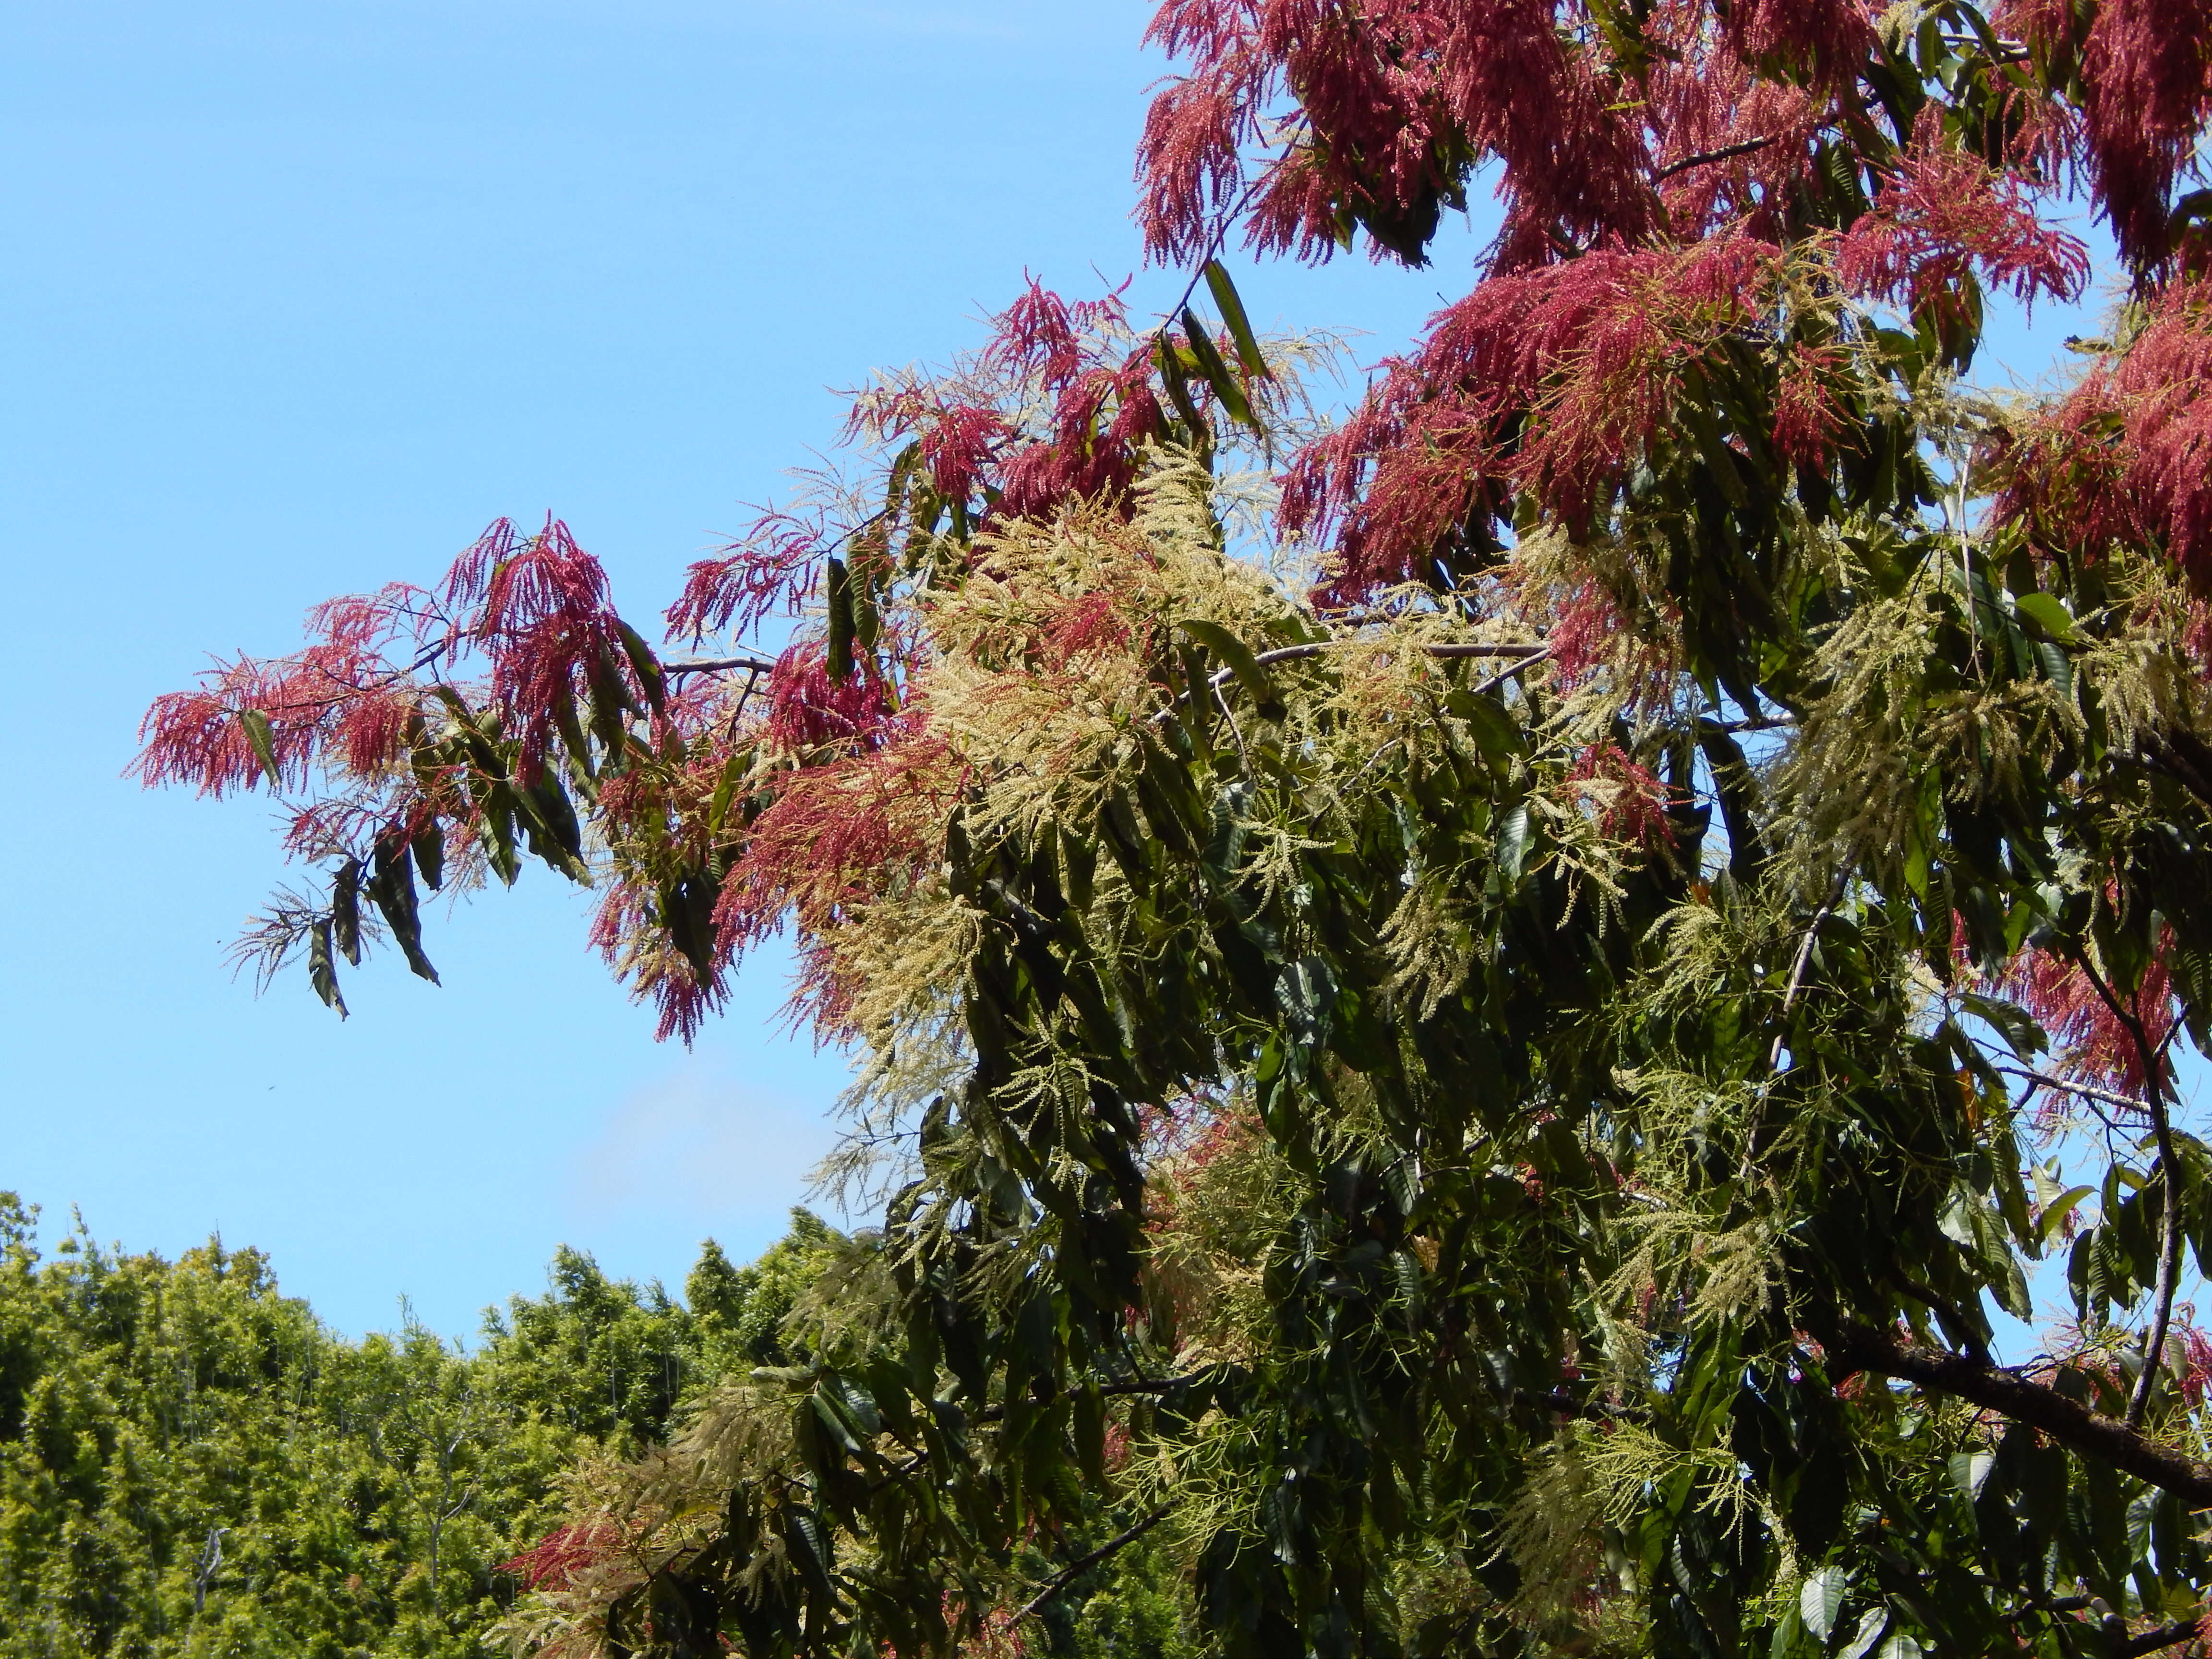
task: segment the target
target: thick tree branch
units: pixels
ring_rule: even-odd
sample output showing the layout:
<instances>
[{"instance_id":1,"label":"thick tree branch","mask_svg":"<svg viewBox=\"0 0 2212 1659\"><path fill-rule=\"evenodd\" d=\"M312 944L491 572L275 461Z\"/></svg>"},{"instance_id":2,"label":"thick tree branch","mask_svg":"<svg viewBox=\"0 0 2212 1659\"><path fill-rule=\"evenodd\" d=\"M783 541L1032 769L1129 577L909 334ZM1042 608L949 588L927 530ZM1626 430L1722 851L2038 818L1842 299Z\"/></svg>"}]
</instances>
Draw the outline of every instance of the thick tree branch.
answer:
<instances>
[{"instance_id":1,"label":"thick tree branch","mask_svg":"<svg viewBox=\"0 0 2212 1659\"><path fill-rule=\"evenodd\" d=\"M2212 1508L2212 1468L2169 1446L2154 1442L2125 1422L2102 1415L2045 1386L1966 1356L1905 1342L1894 1335L1855 1325L1826 1347L1832 1382L1861 1371L1891 1376L1975 1404L2041 1431L2059 1443L2184 1498L2194 1509Z\"/></svg>"},{"instance_id":2,"label":"thick tree branch","mask_svg":"<svg viewBox=\"0 0 2212 1659\"><path fill-rule=\"evenodd\" d=\"M690 673L717 672L742 670L756 673L771 672L775 665L772 661L748 654L740 654L722 658L700 659L665 663L659 665L664 675L672 677Z\"/></svg>"},{"instance_id":3,"label":"thick tree branch","mask_svg":"<svg viewBox=\"0 0 2212 1659\"><path fill-rule=\"evenodd\" d=\"M2143 1102L2133 1097L2033 1069L2002 1064L1995 1067L2000 1073L2056 1091L2066 1093L2118 1109L2136 1112L2144 1111Z\"/></svg>"},{"instance_id":4,"label":"thick tree branch","mask_svg":"<svg viewBox=\"0 0 2212 1659\"><path fill-rule=\"evenodd\" d=\"M2192 1639L2201 1633L2202 1620L2191 1620L2178 1622L2125 1639L2113 1648L2114 1659L2135 1659Z\"/></svg>"}]
</instances>

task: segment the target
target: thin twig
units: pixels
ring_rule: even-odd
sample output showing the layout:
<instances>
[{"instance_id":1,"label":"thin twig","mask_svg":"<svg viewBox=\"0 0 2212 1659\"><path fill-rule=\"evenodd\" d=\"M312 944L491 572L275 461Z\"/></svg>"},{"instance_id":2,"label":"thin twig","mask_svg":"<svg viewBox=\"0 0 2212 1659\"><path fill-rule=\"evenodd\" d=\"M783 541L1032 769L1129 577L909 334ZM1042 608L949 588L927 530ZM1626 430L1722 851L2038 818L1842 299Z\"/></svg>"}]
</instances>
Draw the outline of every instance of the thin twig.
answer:
<instances>
[{"instance_id":1,"label":"thin twig","mask_svg":"<svg viewBox=\"0 0 2212 1659\"><path fill-rule=\"evenodd\" d=\"M1044 1604L1055 1598L1084 1573L1141 1536L1172 1512L1170 1506L1158 1509L1117 1536L1069 1565L1015 1614L1015 1623L1035 1614Z\"/></svg>"},{"instance_id":2,"label":"thin twig","mask_svg":"<svg viewBox=\"0 0 2212 1659\"><path fill-rule=\"evenodd\" d=\"M1549 658L1551 654L1550 647L1546 647L1532 651L1474 688L1473 695L1485 695L1532 666Z\"/></svg>"},{"instance_id":3,"label":"thin twig","mask_svg":"<svg viewBox=\"0 0 2212 1659\"><path fill-rule=\"evenodd\" d=\"M1785 1019L1800 992L1820 927L1834 913L1847 880L1847 875L1839 877L1833 892L1816 912L1801 942L1786 988L1779 1018ZM1787 1032L1778 1030L1770 1054L1769 1068L1778 1065Z\"/></svg>"},{"instance_id":4,"label":"thin twig","mask_svg":"<svg viewBox=\"0 0 2212 1659\"><path fill-rule=\"evenodd\" d=\"M2140 1112L2145 1109L2142 1100L2113 1091L2023 1067L2000 1065L1995 1068L2002 1074L2049 1089L2071 1094L2124 1109Z\"/></svg>"},{"instance_id":5,"label":"thin twig","mask_svg":"<svg viewBox=\"0 0 2212 1659\"><path fill-rule=\"evenodd\" d=\"M2136 1044L2144 1068L2144 1103L2150 1115L2158 1148L2161 1186L2160 1250L2154 1289L2152 1325L2147 1337L2142 1365L2122 1419L2129 1429L2138 1428L2145 1413L2169 1331L2178 1278L2180 1244L2179 1207L2179 1171L2165 1097L2159 1048L2152 1044L2138 1015L2125 1006L2083 951L2076 949L2069 952L2110 1011L2124 1024Z\"/></svg>"}]
</instances>

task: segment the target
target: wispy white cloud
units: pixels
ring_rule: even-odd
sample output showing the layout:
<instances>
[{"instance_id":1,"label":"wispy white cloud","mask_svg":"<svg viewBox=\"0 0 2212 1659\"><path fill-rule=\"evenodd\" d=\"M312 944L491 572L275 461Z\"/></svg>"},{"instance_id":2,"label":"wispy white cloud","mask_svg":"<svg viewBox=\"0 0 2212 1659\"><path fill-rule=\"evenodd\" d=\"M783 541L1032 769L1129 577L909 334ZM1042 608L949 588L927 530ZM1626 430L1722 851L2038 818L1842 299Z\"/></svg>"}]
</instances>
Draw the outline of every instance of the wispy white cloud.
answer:
<instances>
[{"instance_id":1,"label":"wispy white cloud","mask_svg":"<svg viewBox=\"0 0 2212 1659\"><path fill-rule=\"evenodd\" d=\"M746 1233L780 1219L790 1206L805 1200L812 1168L834 1144L837 1128L823 1103L742 1082L720 1063L695 1059L682 1068L631 1091L575 1155L571 1170L569 1208L583 1232L643 1222L703 1232Z\"/></svg>"}]
</instances>

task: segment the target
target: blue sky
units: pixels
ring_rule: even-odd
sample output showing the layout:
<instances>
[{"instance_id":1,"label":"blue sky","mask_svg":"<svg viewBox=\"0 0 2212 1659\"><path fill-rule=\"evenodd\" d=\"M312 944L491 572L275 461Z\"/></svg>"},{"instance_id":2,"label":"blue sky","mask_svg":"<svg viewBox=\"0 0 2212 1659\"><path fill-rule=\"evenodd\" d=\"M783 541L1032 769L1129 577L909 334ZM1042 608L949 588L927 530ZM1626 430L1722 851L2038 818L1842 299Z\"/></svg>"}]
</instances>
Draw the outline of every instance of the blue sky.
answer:
<instances>
[{"instance_id":1,"label":"blue sky","mask_svg":"<svg viewBox=\"0 0 2212 1659\"><path fill-rule=\"evenodd\" d=\"M403 1292L436 1328L471 1331L482 1305L532 1286L563 1239L624 1273L679 1279L704 1235L747 1252L772 1239L823 1148L842 1066L780 1033L781 964L763 960L695 1054L658 1044L582 943L583 902L538 870L433 929L443 991L380 963L350 978L343 1025L289 979L259 1000L226 971L222 948L278 874L265 808L144 793L123 777L142 708L221 649L283 650L314 600L400 577L430 579L493 517L558 512L607 563L626 611L655 614L683 569L835 433L834 386L975 342L976 317L1013 296L1026 269L1073 292L1137 265L1128 173L1145 88L1161 68L1139 52L1140 4L693 4L690 0L210 0L189 9L127 0L0 4L0 536L14 621L0 665L18 756L0 838L0 1183L45 1206L50 1240L77 1203L97 1237L173 1253L210 1233L271 1250L283 1282L349 1331L390 1324ZM1378 271L1362 261L1253 279L1253 308L1403 337L1465 260L1431 275ZM1156 272L1132 293L1163 304L1174 289Z\"/></svg>"},{"instance_id":2,"label":"blue sky","mask_svg":"<svg viewBox=\"0 0 2212 1659\"><path fill-rule=\"evenodd\" d=\"M343 1025L291 979L258 1000L225 969L222 949L279 872L265 808L144 793L124 777L140 712L217 651L287 649L306 607L329 594L435 574L492 518L558 513L608 565L626 611L657 613L682 570L835 433L836 385L963 347L1030 271L1073 293L1137 266L1129 170L1145 88L1164 67L1139 50L1146 5L636 0L207 0L189 9L137 0L0 3L0 546L12 605L0 690L13 721L12 809L0 818L0 1183L46 1206L50 1240L76 1203L97 1237L173 1253L212 1232L271 1251L283 1282L346 1331L391 1325L402 1294L439 1330L471 1332L483 1305L537 1285L556 1243L591 1249L612 1272L678 1281L706 1234L744 1254L775 1237L829 1138L842 1064L781 1031L781 965L763 958L694 1053L658 1044L582 943L584 901L540 871L434 927L442 991L381 963L350 978ZM1473 233L1448 237L1432 271L1278 267L1241 277L1256 319L1361 329L1371 360L1463 284ZM2070 322L2049 316L2010 354L2033 371ZM1152 272L1131 297L1164 304L1181 283Z\"/></svg>"}]
</instances>

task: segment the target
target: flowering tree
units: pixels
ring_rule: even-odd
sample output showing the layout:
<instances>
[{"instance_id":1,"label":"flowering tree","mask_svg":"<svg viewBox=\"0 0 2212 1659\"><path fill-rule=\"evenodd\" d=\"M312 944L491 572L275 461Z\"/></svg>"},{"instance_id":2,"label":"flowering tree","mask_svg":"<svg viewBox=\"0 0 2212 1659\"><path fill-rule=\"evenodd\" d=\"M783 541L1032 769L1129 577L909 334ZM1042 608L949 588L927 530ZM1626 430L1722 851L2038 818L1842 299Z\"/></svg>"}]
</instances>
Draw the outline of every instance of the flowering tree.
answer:
<instances>
[{"instance_id":1,"label":"flowering tree","mask_svg":"<svg viewBox=\"0 0 2212 1659\"><path fill-rule=\"evenodd\" d=\"M2180 0L2028 0L1988 15L1954 0L1871 13L1842 0L1167 0L1152 33L1186 67L1154 100L1139 162L1151 248L1192 274L1188 299L1157 328L1031 287L970 362L872 385L852 407L852 470L693 572L658 650L623 619L567 528L495 526L441 583L325 606L297 656L226 664L149 716L148 780L281 793L319 886L277 902L250 945L270 969L297 951L325 1000L380 931L427 975L417 889L513 878L529 856L601 891L594 941L672 1036L697 1030L748 947L787 929L801 961L795 1008L864 1056L848 1174L884 1183L886 1222L793 1313L814 1360L731 1386L666 1455L590 1485L518 1633L568 1653L1018 1650L1099 1561L1140 1537L1185 1566L1204 1640L1227 1653L2141 1654L2197 1640L2207 1584L2206 1340L2181 1296L2212 1247L2212 1149L2188 1132L2174 1054L2212 1039L2211 192L2184 189L2212 96L2212 14ZM1505 207L1474 286L1331 427L1300 402L1297 344L1255 339L1217 258L1228 238L1312 259L1359 247L1412 264L1478 184ZM2074 201L2109 226L2129 290L2072 391L2040 403L1972 390L1986 294L2078 298L2088 256L2046 213ZM2063 1253L2071 1317L1998 1340L1996 1316L2033 1322L2029 1267Z\"/></svg>"}]
</instances>

